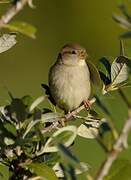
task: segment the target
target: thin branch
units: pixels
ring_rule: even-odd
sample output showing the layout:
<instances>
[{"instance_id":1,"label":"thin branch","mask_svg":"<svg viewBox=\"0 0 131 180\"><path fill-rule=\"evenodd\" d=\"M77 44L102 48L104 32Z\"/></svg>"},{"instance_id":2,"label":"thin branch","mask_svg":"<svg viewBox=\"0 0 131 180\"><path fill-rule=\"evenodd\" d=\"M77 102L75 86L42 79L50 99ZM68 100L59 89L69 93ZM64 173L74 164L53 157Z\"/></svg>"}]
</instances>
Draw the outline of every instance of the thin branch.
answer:
<instances>
[{"instance_id":1,"label":"thin branch","mask_svg":"<svg viewBox=\"0 0 131 180\"><path fill-rule=\"evenodd\" d=\"M28 3L29 0L19 0L9 8L5 13L6 14L3 14L0 18L0 26L1 26L8 23L18 12L22 10L24 6Z\"/></svg>"},{"instance_id":2,"label":"thin branch","mask_svg":"<svg viewBox=\"0 0 131 180\"><path fill-rule=\"evenodd\" d=\"M71 120L74 119L75 115L76 115L81 111L86 108L84 107L86 106L82 105L76 109L70 113L69 113L62 117L59 117L61 118L57 120L59 121L56 121L49 126L43 129L45 130L42 130L42 133L48 132L54 130L52 129L57 129L60 123L61 123L61 124ZM94 98L93 98L89 101L91 105L97 100Z\"/></svg>"},{"instance_id":3,"label":"thin branch","mask_svg":"<svg viewBox=\"0 0 131 180\"><path fill-rule=\"evenodd\" d=\"M97 174L95 180L103 180L104 178L108 173L112 165L112 164L117 158L120 152L125 148L127 148L127 140L129 132L131 129L131 113L129 110L129 117L125 123L123 128L119 136L114 145L112 150L109 153L106 160L104 161Z\"/></svg>"}]
</instances>

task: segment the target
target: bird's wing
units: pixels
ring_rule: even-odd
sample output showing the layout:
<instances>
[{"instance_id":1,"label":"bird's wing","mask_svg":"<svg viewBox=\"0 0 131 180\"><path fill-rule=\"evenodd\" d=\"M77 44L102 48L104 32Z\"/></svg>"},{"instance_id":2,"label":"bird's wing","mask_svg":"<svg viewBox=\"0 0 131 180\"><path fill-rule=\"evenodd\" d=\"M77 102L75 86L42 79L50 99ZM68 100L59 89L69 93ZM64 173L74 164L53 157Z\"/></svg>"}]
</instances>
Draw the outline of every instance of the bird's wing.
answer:
<instances>
[{"instance_id":1,"label":"bird's wing","mask_svg":"<svg viewBox=\"0 0 131 180\"><path fill-rule=\"evenodd\" d=\"M98 71L94 64L93 65L90 61L86 61L88 67L90 72L90 78L93 84L97 86L97 87L101 87L102 83L101 82L100 76Z\"/></svg>"},{"instance_id":2,"label":"bird's wing","mask_svg":"<svg viewBox=\"0 0 131 180\"><path fill-rule=\"evenodd\" d=\"M50 100L52 104L56 106L56 104L50 92L50 90L49 86L45 84L41 84L42 87L45 91L46 96L47 95L49 100Z\"/></svg>"}]
</instances>

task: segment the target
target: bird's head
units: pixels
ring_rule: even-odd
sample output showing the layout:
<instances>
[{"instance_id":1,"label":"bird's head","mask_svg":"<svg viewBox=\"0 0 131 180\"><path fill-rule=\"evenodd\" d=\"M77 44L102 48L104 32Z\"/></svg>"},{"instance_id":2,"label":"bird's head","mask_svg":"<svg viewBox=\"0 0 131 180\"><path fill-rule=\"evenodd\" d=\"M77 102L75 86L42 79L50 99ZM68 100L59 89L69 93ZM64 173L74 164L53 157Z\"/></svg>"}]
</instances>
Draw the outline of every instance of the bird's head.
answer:
<instances>
[{"instance_id":1,"label":"bird's head","mask_svg":"<svg viewBox=\"0 0 131 180\"><path fill-rule=\"evenodd\" d=\"M74 44L67 44L64 46L62 48L58 56L58 62L62 63L63 64L71 66L75 66L79 65L80 66L85 65L85 61L87 57L88 56L85 48L84 48L80 45L76 43L72 43Z\"/></svg>"}]
</instances>

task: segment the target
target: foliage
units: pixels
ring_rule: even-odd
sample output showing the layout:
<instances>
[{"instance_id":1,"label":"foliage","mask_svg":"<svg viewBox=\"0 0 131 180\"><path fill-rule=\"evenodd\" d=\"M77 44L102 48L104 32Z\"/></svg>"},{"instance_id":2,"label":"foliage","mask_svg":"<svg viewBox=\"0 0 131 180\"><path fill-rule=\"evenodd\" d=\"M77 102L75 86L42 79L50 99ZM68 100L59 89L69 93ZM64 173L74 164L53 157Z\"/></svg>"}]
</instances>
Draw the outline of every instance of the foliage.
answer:
<instances>
[{"instance_id":1,"label":"foliage","mask_svg":"<svg viewBox=\"0 0 131 180\"><path fill-rule=\"evenodd\" d=\"M89 139L96 140L105 152L107 156L114 150L114 144L118 140L120 133L115 127L110 109L105 100L108 96L112 97L112 91L118 92L127 106L127 109L130 110L131 106L128 99L123 92L123 88L126 88L130 86L131 61L129 57L125 56L124 49L122 41L120 41L120 54L116 57L102 57L99 61L97 68L91 62L87 62L89 67L91 76L93 93L92 92L93 99L95 96L95 101L91 108L85 111L85 116L76 113L71 116L67 116L60 112L56 111L54 105L50 103L54 108L48 108L44 106L43 102L50 100L48 89L48 85L42 85L45 89L45 95L38 97L35 101L30 95L26 95L20 98L13 97L12 93L8 92L10 98L10 102L4 106L0 107L0 136L1 134L0 143L0 179L6 180L7 179L13 180L18 179L31 179L29 180L40 179L55 180L59 178L64 179L69 179L76 180L79 174L83 174L86 179L97 179L96 175L90 173L90 168L92 172L93 167L84 162L81 162L72 152L72 147L79 136L88 140ZM105 178L110 180L123 178L125 180L129 179L131 172L130 173L131 163L129 159L117 159L113 164L108 174ZM14 21L10 23L1 25L1 27L6 28L11 31L18 31L32 38L35 37L36 28L26 23ZM13 47L16 43L16 33L4 33L0 38L0 53L2 53ZM130 29L131 27L130 20L131 18L125 10L123 5L121 9L126 18L126 20L115 15L115 20ZM74 120L74 118L80 120L79 126L71 122L67 122L70 120ZM124 148L128 148L127 143L123 142ZM14 5L18 1L8 1ZM32 1L28 1L29 5L33 7ZM6 0L0 2L7 3ZM120 36L125 38L125 35ZM129 36L130 33L125 34Z\"/></svg>"}]
</instances>

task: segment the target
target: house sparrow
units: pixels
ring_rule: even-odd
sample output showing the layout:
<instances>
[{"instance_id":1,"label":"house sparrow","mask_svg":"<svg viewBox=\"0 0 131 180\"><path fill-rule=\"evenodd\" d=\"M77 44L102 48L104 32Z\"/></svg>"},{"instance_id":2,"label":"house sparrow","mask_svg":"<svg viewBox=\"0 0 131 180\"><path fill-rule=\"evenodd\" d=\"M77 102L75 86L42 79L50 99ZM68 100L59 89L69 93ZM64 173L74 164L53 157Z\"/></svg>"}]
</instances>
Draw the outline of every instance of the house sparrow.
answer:
<instances>
[{"instance_id":1,"label":"house sparrow","mask_svg":"<svg viewBox=\"0 0 131 180\"><path fill-rule=\"evenodd\" d=\"M87 65L85 61L88 55L87 54L85 48L84 48L78 44L67 44L61 49L57 59L53 66L50 68L49 75L49 87L51 95L58 107L62 109L66 112L70 112L80 106L82 102L87 101L89 97L91 92L90 79L90 73Z\"/></svg>"}]
</instances>

